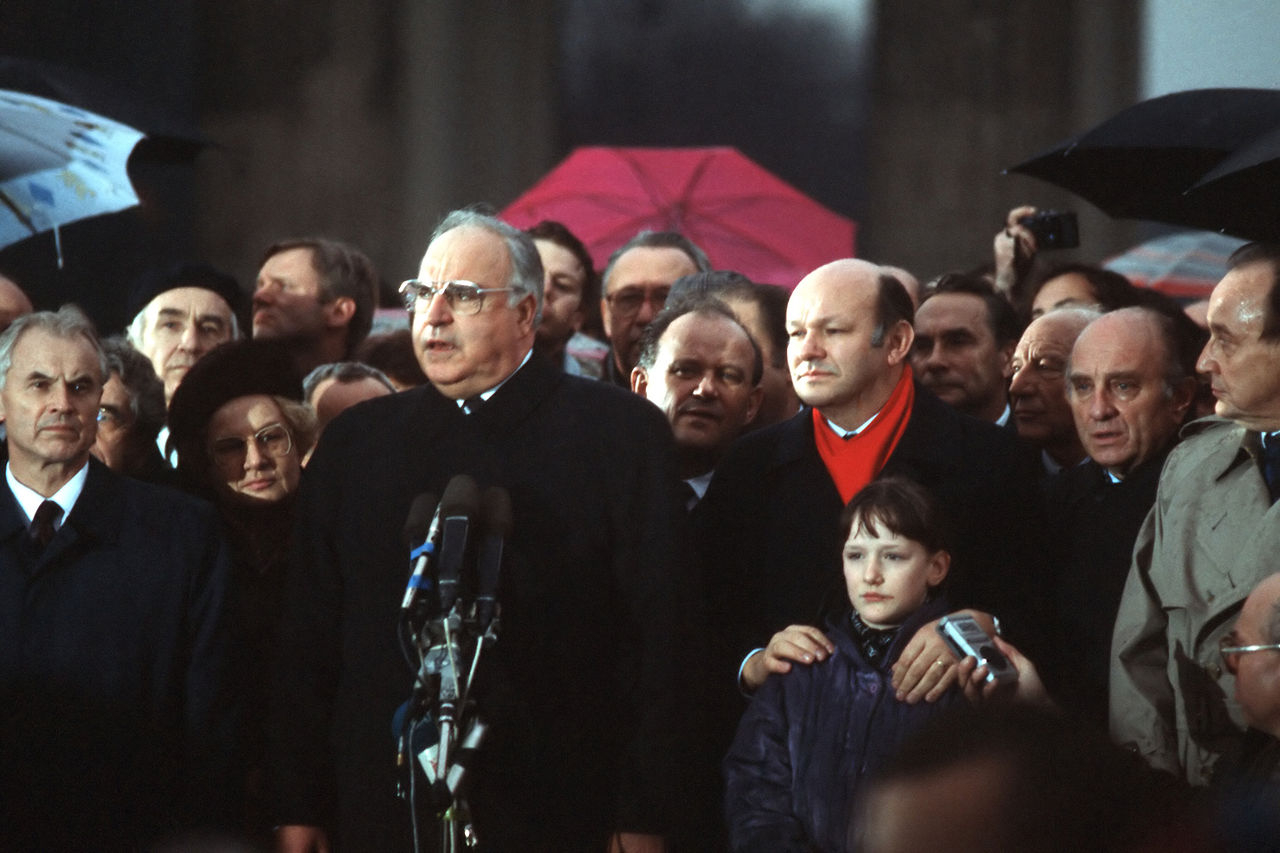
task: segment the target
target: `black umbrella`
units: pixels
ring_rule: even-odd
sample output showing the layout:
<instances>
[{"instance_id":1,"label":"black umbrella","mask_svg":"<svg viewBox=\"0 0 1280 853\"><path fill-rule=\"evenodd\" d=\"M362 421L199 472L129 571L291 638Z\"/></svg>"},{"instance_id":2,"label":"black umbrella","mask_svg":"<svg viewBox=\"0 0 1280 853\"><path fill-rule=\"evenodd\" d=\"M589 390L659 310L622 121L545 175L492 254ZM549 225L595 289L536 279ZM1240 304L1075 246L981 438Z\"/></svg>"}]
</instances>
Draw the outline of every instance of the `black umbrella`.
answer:
<instances>
[{"instance_id":1,"label":"black umbrella","mask_svg":"<svg viewBox=\"0 0 1280 853\"><path fill-rule=\"evenodd\" d=\"M1223 160L1186 192L1185 198L1188 205L1212 214L1221 224L1220 229L1249 239L1275 241L1280 240L1280 126Z\"/></svg>"},{"instance_id":2,"label":"black umbrella","mask_svg":"<svg viewBox=\"0 0 1280 853\"><path fill-rule=\"evenodd\" d=\"M1277 239L1275 204L1250 207L1236 203L1226 186L1210 191L1207 185L1195 191L1191 189L1228 158L1280 129L1280 91L1256 89L1206 89L1167 94L1129 107L1099 125L1007 170L1040 178L1080 195L1113 217L1145 219L1223 232L1254 239Z\"/></svg>"}]
</instances>

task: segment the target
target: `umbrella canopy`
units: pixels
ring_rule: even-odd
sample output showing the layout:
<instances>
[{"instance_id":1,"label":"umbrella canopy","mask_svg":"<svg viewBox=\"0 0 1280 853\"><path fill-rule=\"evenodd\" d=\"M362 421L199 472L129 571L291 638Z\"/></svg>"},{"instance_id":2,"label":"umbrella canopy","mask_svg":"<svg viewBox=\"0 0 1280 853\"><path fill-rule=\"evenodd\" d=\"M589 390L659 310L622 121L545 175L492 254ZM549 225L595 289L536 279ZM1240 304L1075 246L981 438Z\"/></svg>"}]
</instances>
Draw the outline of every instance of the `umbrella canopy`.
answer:
<instances>
[{"instance_id":1,"label":"umbrella canopy","mask_svg":"<svg viewBox=\"0 0 1280 853\"><path fill-rule=\"evenodd\" d=\"M502 218L519 228L527 228L546 218L561 221L585 243L597 266L602 268L612 251L642 230L678 231L705 250L716 268L738 271L756 281L790 286L822 263L854 255L856 223L819 204L732 148L630 148L582 147L501 212Z\"/></svg>"},{"instance_id":2,"label":"umbrella canopy","mask_svg":"<svg viewBox=\"0 0 1280 853\"><path fill-rule=\"evenodd\" d=\"M138 130L76 107L21 93L0 89L0 248L44 231L53 230L57 238L57 227L88 217L113 212L139 204L126 170L128 157L143 135Z\"/></svg>"},{"instance_id":3,"label":"umbrella canopy","mask_svg":"<svg viewBox=\"0 0 1280 853\"><path fill-rule=\"evenodd\" d=\"M1143 242L1106 261L1104 266L1125 276L1136 285L1160 291L1171 297L1187 302L1208 298L1213 288L1226 273L1228 258L1245 241L1212 232L1197 231L1171 234Z\"/></svg>"},{"instance_id":4,"label":"umbrella canopy","mask_svg":"<svg viewBox=\"0 0 1280 853\"><path fill-rule=\"evenodd\" d=\"M1275 201L1249 206L1231 192L1234 185L1196 186L1236 153L1251 147L1280 129L1280 90L1246 89L1202 89L1164 95L1129 107L1097 126L1007 170L1040 178L1076 193L1113 217L1142 219L1223 232L1250 239L1280 239ZM1276 197L1274 183L1268 191L1259 190L1258 198Z\"/></svg>"}]
</instances>

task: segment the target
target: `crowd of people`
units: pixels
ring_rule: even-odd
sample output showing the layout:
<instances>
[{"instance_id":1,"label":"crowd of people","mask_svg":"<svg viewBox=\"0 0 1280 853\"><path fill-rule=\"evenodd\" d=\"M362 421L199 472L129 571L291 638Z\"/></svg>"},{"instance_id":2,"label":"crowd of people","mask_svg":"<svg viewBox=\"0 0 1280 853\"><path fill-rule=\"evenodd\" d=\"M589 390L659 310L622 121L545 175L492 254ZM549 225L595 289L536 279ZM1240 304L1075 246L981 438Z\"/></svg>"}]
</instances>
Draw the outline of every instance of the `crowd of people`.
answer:
<instances>
[{"instance_id":1,"label":"crowd of people","mask_svg":"<svg viewBox=\"0 0 1280 853\"><path fill-rule=\"evenodd\" d=\"M384 285L358 248L321 237L278 241L264 252L253 291L207 264L185 264L144 275L129 292L135 319L109 338L72 304L38 312L16 283L0 278L0 401L8 497L0 502L0 835L4 849L275 849L286 851L437 849L444 821L481 851L608 851L1265 850L1280 846L1280 578L1272 561L1280 537L1280 245L1251 243L1239 250L1200 314L1097 266L1049 264L1017 208L994 237L992 261L921 282L905 268L839 258L794 282L752 282L675 232L642 232L618 247L600 273L569 225L546 221L524 232L480 211L455 210L432 233L416 277L399 285L407 328L370 334ZM414 581L406 523L424 498L445 517L460 474L510 499L509 524L501 529L499 613L464 712L484 721L446 806L416 793L447 784L400 722L431 665L422 636L404 636ZM973 656L939 630L963 616L977 627Z\"/></svg>"}]
</instances>

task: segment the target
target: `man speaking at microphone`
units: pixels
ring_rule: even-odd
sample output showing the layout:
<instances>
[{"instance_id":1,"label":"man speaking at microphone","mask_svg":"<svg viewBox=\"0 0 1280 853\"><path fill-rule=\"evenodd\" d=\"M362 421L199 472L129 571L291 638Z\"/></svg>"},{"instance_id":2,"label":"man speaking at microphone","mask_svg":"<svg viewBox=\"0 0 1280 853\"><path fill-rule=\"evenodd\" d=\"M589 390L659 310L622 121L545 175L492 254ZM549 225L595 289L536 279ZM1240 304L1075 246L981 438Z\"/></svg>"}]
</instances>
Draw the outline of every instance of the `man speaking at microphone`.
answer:
<instances>
[{"instance_id":1,"label":"man speaking at microphone","mask_svg":"<svg viewBox=\"0 0 1280 853\"><path fill-rule=\"evenodd\" d=\"M500 587L502 634L488 655L476 705L490 732L468 769L471 816L481 850L659 850L670 820L667 800L683 698L679 660L691 594L679 555L680 499L672 438L661 413L639 397L601 383L567 376L531 352L542 303L542 263L529 237L499 221L467 210L449 214L433 236L416 279L402 285L412 317L413 345L431 384L359 405L331 423L309 466L301 495L284 623L278 699L272 719L280 849L401 850L411 847L410 809L398 795L391 716L412 691L413 675L398 646L397 627L409 566L400 531L417 494L442 494L459 473L510 492L514 525L506 547ZM430 844L438 833L428 824L420 830Z\"/></svg>"}]
</instances>

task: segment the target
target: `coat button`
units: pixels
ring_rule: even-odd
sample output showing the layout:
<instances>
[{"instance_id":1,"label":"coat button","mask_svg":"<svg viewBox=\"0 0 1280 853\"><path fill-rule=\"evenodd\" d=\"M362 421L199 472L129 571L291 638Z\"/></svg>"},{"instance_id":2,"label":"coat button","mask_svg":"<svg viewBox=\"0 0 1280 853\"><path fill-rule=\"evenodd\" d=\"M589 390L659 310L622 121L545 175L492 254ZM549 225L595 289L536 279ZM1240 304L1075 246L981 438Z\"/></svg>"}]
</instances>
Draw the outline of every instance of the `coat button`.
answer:
<instances>
[{"instance_id":1,"label":"coat button","mask_svg":"<svg viewBox=\"0 0 1280 853\"><path fill-rule=\"evenodd\" d=\"M1216 664L1212 664L1207 667L1207 672L1216 680L1222 677L1222 669L1220 665Z\"/></svg>"}]
</instances>

